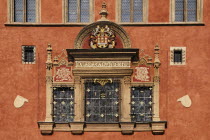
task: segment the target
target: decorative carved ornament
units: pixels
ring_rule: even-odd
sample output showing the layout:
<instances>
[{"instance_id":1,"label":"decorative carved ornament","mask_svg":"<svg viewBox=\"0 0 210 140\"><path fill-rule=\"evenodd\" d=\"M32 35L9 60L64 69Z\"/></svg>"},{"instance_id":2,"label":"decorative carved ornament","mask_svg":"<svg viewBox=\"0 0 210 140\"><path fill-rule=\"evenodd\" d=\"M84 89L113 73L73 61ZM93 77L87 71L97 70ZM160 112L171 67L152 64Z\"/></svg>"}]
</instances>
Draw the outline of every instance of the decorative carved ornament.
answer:
<instances>
[{"instance_id":1,"label":"decorative carved ornament","mask_svg":"<svg viewBox=\"0 0 210 140\"><path fill-rule=\"evenodd\" d=\"M148 56L149 55L144 54L144 50L140 50L140 55L141 57L139 61L134 63L134 64L136 67L134 68L134 72L133 81L136 82L147 82L151 81L150 71L150 67L153 63L152 62L152 57Z\"/></svg>"},{"instance_id":2,"label":"decorative carved ornament","mask_svg":"<svg viewBox=\"0 0 210 140\"><path fill-rule=\"evenodd\" d=\"M107 26L109 25L105 25L105 27L100 27L98 24L97 26L92 32L90 39L90 45L93 49L100 48L114 48L115 46L115 37L114 32Z\"/></svg>"},{"instance_id":3,"label":"decorative carved ornament","mask_svg":"<svg viewBox=\"0 0 210 140\"><path fill-rule=\"evenodd\" d=\"M135 67L135 68L134 72L135 70L133 81L136 82L146 82L150 81L150 76L149 67L143 66L142 66Z\"/></svg>"},{"instance_id":4,"label":"decorative carved ornament","mask_svg":"<svg viewBox=\"0 0 210 140\"><path fill-rule=\"evenodd\" d=\"M76 61L76 66L77 68L82 67L122 67L126 68L125 67L129 68L130 66L130 61Z\"/></svg>"},{"instance_id":5,"label":"decorative carved ornament","mask_svg":"<svg viewBox=\"0 0 210 140\"><path fill-rule=\"evenodd\" d=\"M102 85L100 86L103 86L107 83L112 83L112 79L111 78L107 79L96 79L98 78L94 79L94 83L98 83Z\"/></svg>"},{"instance_id":6,"label":"decorative carved ornament","mask_svg":"<svg viewBox=\"0 0 210 140\"><path fill-rule=\"evenodd\" d=\"M53 63L55 67L54 72L54 82L72 82L73 80L72 71L72 67L68 66L72 64L71 63L69 64L67 60L68 57L66 53L65 54L65 50L62 50L62 53L59 55L54 57L54 63Z\"/></svg>"}]
</instances>

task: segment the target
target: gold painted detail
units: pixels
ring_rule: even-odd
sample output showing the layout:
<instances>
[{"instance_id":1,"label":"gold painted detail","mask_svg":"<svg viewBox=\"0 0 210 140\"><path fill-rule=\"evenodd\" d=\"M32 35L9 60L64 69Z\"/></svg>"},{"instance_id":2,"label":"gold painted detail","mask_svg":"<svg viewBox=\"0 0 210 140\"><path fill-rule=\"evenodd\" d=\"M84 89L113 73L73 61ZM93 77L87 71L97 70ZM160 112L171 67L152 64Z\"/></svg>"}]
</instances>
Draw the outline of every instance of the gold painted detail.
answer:
<instances>
[{"instance_id":1,"label":"gold painted detail","mask_svg":"<svg viewBox=\"0 0 210 140\"><path fill-rule=\"evenodd\" d=\"M84 67L126 67L126 68L130 67L130 61L76 61L76 66L77 68Z\"/></svg>"},{"instance_id":2,"label":"gold painted detail","mask_svg":"<svg viewBox=\"0 0 210 140\"><path fill-rule=\"evenodd\" d=\"M97 26L92 32L90 38L90 45L93 49L100 48L114 48L115 46L115 37L114 32L107 26L109 25L105 25L105 27L100 27L98 24Z\"/></svg>"},{"instance_id":3,"label":"gold painted detail","mask_svg":"<svg viewBox=\"0 0 210 140\"><path fill-rule=\"evenodd\" d=\"M96 79L98 78L94 79L94 83L98 83L102 85L103 86L107 83L112 83L112 79L111 78L107 79Z\"/></svg>"}]
</instances>

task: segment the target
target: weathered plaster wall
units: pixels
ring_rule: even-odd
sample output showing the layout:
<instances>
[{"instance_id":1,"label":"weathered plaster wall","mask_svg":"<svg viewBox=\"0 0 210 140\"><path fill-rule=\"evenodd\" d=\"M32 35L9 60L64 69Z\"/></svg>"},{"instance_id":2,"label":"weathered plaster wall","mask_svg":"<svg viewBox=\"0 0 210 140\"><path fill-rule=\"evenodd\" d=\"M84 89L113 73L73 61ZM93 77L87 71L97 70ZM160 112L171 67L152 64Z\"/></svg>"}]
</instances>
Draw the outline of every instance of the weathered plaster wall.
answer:
<instances>
[{"instance_id":1,"label":"weathered plaster wall","mask_svg":"<svg viewBox=\"0 0 210 140\"><path fill-rule=\"evenodd\" d=\"M209 55L210 49L209 45L210 31L209 25L210 1L204 0L204 20L205 26L129 26L124 28L130 36L133 48L145 49L146 54L153 55L153 47L158 43L161 48L160 60L162 64L160 71L161 76L160 95L160 114L161 120L168 120L168 127L164 136L153 136L150 132L139 132L129 136L122 135L117 132L87 132L83 135L77 136L67 132L56 132L51 136L42 136L38 128L37 121L43 121L45 117L45 70L46 52L47 44L51 42L54 53L60 53L61 49L73 48L74 40L82 27L25 27L17 26L13 27L4 25L7 21L7 0L1 0L0 3L0 79L0 134L1 140L55 140L60 139L67 140L71 139L86 140L96 139L97 140L106 140L110 139L129 140L145 139L152 140L208 140L210 136L210 115L209 104L210 96L208 96L210 89L209 74L210 76ZM62 23L62 2L58 0L52 1L46 0L42 0L41 5L41 19L42 23ZM157 1L149 1L149 22L169 22L169 3L164 0ZM186 66L169 66L169 52L170 46L185 46L187 50ZM24 65L21 61L21 45L35 45L37 49L37 59L36 64L30 65ZM111 21L115 21L115 9L116 5L115 1L110 1L106 0L109 13L108 17ZM29 100L24 106L18 109L14 107L13 102L17 95L21 95ZM176 99L188 94L192 100L192 105L189 109L184 107ZM95 0L94 4L95 14L95 20L99 19L98 13L100 12L102 0Z\"/></svg>"}]
</instances>

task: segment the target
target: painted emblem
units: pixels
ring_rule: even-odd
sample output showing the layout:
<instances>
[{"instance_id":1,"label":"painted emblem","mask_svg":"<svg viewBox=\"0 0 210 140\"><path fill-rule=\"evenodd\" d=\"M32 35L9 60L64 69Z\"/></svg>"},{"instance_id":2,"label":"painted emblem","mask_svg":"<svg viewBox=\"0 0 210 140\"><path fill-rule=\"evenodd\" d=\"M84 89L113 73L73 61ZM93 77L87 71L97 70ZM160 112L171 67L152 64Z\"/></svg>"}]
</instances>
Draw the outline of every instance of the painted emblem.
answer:
<instances>
[{"instance_id":1,"label":"painted emblem","mask_svg":"<svg viewBox=\"0 0 210 140\"><path fill-rule=\"evenodd\" d=\"M108 26L107 24L105 27L100 27L98 24L96 28L95 29L95 30L92 31L90 39L90 45L93 49L100 48L114 48L115 46L115 36L113 32Z\"/></svg>"},{"instance_id":2,"label":"painted emblem","mask_svg":"<svg viewBox=\"0 0 210 140\"><path fill-rule=\"evenodd\" d=\"M25 102L29 102L27 101L29 100L19 95L18 94L14 101L14 106L17 108L19 108L23 106Z\"/></svg>"},{"instance_id":3,"label":"painted emblem","mask_svg":"<svg viewBox=\"0 0 210 140\"><path fill-rule=\"evenodd\" d=\"M192 102L189 96L190 95L186 95L182 97L177 100L178 103L180 101L183 106L187 108L191 106L192 104Z\"/></svg>"},{"instance_id":4,"label":"painted emblem","mask_svg":"<svg viewBox=\"0 0 210 140\"><path fill-rule=\"evenodd\" d=\"M140 67L135 67L134 81L139 82L145 82L150 81L149 70L149 69L150 68L146 67L138 66Z\"/></svg>"},{"instance_id":5,"label":"painted emblem","mask_svg":"<svg viewBox=\"0 0 210 140\"><path fill-rule=\"evenodd\" d=\"M71 71L71 67L67 67L64 65L63 65L59 67L56 67L56 71L54 79L55 82L71 82L72 80Z\"/></svg>"}]
</instances>

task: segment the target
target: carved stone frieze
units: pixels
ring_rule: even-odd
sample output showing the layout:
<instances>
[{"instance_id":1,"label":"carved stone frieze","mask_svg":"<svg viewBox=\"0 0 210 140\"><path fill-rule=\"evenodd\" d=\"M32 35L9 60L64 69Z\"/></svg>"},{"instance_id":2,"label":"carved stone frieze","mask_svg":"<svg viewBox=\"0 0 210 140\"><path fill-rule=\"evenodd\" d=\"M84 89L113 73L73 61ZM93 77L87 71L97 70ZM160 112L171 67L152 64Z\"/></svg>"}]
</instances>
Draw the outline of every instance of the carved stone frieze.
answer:
<instances>
[{"instance_id":1,"label":"carved stone frieze","mask_svg":"<svg viewBox=\"0 0 210 140\"><path fill-rule=\"evenodd\" d=\"M111 68L116 67L126 67L126 68L130 67L130 61L76 61L76 66L74 66L78 68L82 67L80 68L85 67L95 67L93 68L100 67L113 67Z\"/></svg>"}]
</instances>

